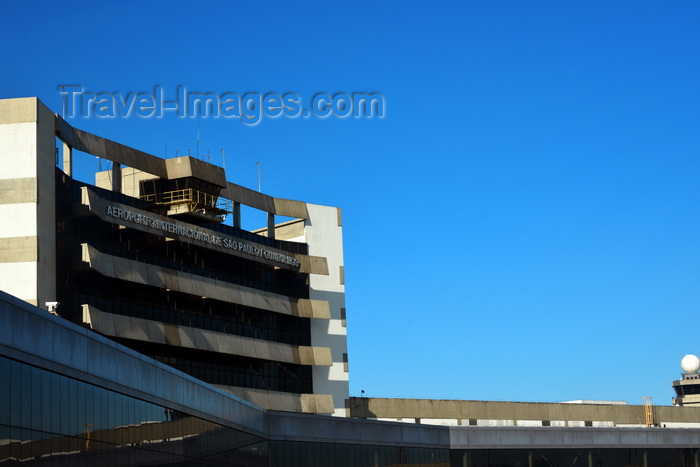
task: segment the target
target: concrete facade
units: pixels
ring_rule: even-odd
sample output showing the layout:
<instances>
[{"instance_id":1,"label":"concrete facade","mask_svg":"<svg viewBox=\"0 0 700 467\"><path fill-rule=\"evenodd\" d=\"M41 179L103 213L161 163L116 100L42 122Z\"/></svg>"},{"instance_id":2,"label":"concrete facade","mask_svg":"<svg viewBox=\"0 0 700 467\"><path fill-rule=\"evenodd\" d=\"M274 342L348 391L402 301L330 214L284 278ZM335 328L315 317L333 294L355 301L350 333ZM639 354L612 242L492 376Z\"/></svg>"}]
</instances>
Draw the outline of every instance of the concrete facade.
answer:
<instances>
[{"instance_id":1,"label":"concrete facade","mask_svg":"<svg viewBox=\"0 0 700 467\"><path fill-rule=\"evenodd\" d=\"M36 98L4 100L0 102L0 220L0 276L0 283L3 289L35 305L42 305L55 299L55 234L54 169L56 161L55 122L54 114Z\"/></svg>"},{"instance_id":2,"label":"concrete facade","mask_svg":"<svg viewBox=\"0 0 700 467\"><path fill-rule=\"evenodd\" d=\"M607 403L544 403L489 401L411 399L361 398L353 397L348 400L350 416L368 419L449 426L508 427L598 427L602 428L625 427L646 427L645 406ZM670 427L700 428L700 407L653 406L654 425L661 427Z\"/></svg>"},{"instance_id":3,"label":"concrete facade","mask_svg":"<svg viewBox=\"0 0 700 467\"><path fill-rule=\"evenodd\" d=\"M96 186L139 200L144 182L182 183L188 181L212 191L209 199L224 198L231 210L234 228L240 227L240 205L245 205L268 213L265 236L275 239L275 215L294 217L309 231L294 241L308 244L309 254L296 253L255 242L255 236L244 233L236 240L250 251L221 244L222 233L206 226L206 222L221 222L223 211L212 204L203 209L189 205L169 205L166 211L143 210L124 198L100 195L95 188L84 186L74 216L95 216L105 225L131 233L130 246L149 235L150 241L173 242L185 251L200 249L234 257L251 272L261 264L266 273L255 272L250 281L273 276L282 268L302 278L308 275L308 298L271 292L257 282L255 287L214 278L212 273L196 265L198 274L159 265L158 259L148 262L108 253L89 243L83 243L81 257L63 260L84 262L76 271L105 279L122 287L145 287L188 300L200 300L204 305L215 300L221 310L229 303L232 309L257 310L310 322L310 345L292 345L117 314L83 303L70 313L82 315L84 325L118 340L199 350L278 364L295 367L309 367L314 393L293 394L277 391L231 386L225 388L268 407L347 416L345 404L348 393L346 334L340 323L341 308L344 314L344 286L342 282L342 228L339 222L338 209L268 196L227 181L223 169L189 156L166 160L72 127L35 98L0 100L0 217L12 222L0 222L0 289L40 307L57 300L57 153L57 146L63 146L62 169L66 176L72 175L72 155L75 149L113 162L112 170L96 174ZM114 208L168 227L164 229L107 214ZM205 241L187 235L195 230ZM219 238L218 244L207 239ZM59 305L59 315L66 310Z\"/></svg>"},{"instance_id":4,"label":"concrete facade","mask_svg":"<svg viewBox=\"0 0 700 467\"><path fill-rule=\"evenodd\" d=\"M347 342L347 329L344 323L345 305L344 262L342 244L342 220L339 208L307 204L309 218L304 221L305 231L304 241L309 244L309 254L327 258L329 275L310 274L310 298L329 303L330 320L311 320L312 344L331 349L332 363L330 367L313 367L314 385L321 393L339 394L344 402L349 396L349 376ZM341 416L349 416L345 406L336 406L335 414Z\"/></svg>"}]
</instances>

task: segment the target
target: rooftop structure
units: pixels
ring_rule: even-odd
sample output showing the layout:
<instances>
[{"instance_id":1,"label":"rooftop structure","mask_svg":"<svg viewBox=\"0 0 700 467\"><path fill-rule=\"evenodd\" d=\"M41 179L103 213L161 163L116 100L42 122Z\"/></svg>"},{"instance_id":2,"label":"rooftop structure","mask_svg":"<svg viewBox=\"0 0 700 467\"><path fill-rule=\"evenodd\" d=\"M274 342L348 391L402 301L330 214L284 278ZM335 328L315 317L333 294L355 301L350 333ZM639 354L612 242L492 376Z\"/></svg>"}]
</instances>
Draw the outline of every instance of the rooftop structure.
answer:
<instances>
[{"instance_id":1,"label":"rooftop structure","mask_svg":"<svg viewBox=\"0 0 700 467\"><path fill-rule=\"evenodd\" d=\"M694 355L689 354L684 357L681 362L681 367L683 372L680 380L676 380L672 382L672 386L675 392L677 397L673 399L673 404L680 406L696 405L700 403L700 375L698 372L700 369L700 358Z\"/></svg>"}]
</instances>

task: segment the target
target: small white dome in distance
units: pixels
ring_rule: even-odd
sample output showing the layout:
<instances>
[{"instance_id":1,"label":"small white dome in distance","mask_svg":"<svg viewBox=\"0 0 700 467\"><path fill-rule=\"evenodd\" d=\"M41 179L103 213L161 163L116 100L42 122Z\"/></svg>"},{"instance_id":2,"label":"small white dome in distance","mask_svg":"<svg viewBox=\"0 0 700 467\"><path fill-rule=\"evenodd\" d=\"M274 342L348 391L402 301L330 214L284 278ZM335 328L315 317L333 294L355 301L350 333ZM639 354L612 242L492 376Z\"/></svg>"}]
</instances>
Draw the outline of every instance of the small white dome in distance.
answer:
<instances>
[{"instance_id":1,"label":"small white dome in distance","mask_svg":"<svg viewBox=\"0 0 700 467\"><path fill-rule=\"evenodd\" d=\"M688 354L683 358L681 362L681 366L682 370L686 373L697 373L700 368L700 358L692 354Z\"/></svg>"}]
</instances>

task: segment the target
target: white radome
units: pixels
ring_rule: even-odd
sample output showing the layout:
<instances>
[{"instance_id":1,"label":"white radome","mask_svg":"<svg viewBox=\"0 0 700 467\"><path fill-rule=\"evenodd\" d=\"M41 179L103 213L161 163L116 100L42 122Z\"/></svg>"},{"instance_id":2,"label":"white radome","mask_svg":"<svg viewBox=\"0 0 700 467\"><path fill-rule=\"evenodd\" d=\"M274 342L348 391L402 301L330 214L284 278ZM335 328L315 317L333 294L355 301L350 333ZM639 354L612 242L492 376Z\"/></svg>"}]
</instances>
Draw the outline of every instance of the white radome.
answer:
<instances>
[{"instance_id":1,"label":"white radome","mask_svg":"<svg viewBox=\"0 0 700 467\"><path fill-rule=\"evenodd\" d=\"M688 354L683 358L681 362L681 366L682 370L686 373L697 373L700 368L700 359L696 355Z\"/></svg>"}]
</instances>

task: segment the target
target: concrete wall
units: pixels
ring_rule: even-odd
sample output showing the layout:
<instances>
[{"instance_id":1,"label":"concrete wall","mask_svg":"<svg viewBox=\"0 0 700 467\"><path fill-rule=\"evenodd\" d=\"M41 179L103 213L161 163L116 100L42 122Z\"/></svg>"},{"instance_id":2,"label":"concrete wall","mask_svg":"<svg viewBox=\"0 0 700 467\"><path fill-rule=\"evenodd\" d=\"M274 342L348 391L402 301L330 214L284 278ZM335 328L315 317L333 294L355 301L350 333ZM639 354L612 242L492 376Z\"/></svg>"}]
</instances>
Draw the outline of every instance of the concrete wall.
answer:
<instances>
[{"instance_id":1,"label":"concrete wall","mask_svg":"<svg viewBox=\"0 0 700 467\"><path fill-rule=\"evenodd\" d=\"M347 334L344 320L345 306L344 265L342 242L342 222L339 208L307 204L308 217L304 222L304 240L309 244L309 256L327 257L328 275L310 274L310 298L314 300L323 300L329 303L331 320L311 319L311 345L317 347L327 347L331 349L333 365L329 367L313 367L314 393L332 394L334 402L336 416L348 416L344 401L349 397L349 378L347 356Z\"/></svg>"},{"instance_id":2,"label":"concrete wall","mask_svg":"<svg viewBox=\"0 0 700 467\"><path fill-rule=\"evenodd\" d=\"M407 399L362 398L349 398L349 407L351 416L364 418L388 420L399 420L405 422L448 425L507 426L543 426L543 421L551 426L586 427L645 426L645 409L643 405L514 402L453 400ZM700 427L700 407L653 406L654 422L661 427Z\"/></svg>"},{"instance_id":3,"label":"concrete wall","mask_svg":"<svg viewBox=\"0 0 700 467\"><path fill-rule=\"evenodd\" d=\"M46 301L55 301L55 234L56 230L55 215L55 172L56 158L55 118L53 113L35 98L0 100L0 282L5 290L34 305L44 306Z\"/></svg>"}]
</instances>

